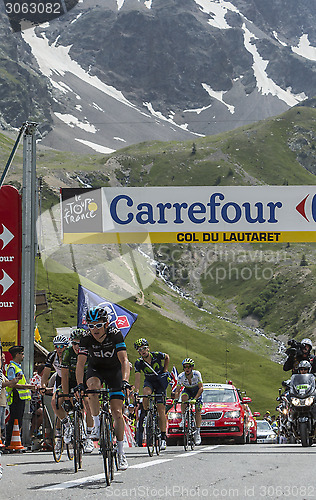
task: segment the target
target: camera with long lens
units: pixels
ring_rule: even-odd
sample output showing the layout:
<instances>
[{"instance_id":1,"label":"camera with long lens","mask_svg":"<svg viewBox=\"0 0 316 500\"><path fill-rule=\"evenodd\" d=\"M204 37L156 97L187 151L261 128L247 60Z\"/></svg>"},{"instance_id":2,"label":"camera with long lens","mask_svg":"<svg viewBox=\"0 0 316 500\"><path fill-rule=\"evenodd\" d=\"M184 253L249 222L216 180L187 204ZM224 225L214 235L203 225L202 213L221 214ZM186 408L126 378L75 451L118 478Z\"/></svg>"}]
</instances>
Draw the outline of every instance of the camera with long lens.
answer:
<instances>
[{"instance_id":1,"label":"camera with long lens","mask_svg":"<svg viewBox=\"0 0 316 500\"><path fill-rule=\"evenodd\" d=\"M290 347L285 351L287 355L291 355L293 356L298 355L302 353L301 348L302 348L302 344L294 339L290 339L288 342L288 344Z\"/></svg>"}]
</instances>

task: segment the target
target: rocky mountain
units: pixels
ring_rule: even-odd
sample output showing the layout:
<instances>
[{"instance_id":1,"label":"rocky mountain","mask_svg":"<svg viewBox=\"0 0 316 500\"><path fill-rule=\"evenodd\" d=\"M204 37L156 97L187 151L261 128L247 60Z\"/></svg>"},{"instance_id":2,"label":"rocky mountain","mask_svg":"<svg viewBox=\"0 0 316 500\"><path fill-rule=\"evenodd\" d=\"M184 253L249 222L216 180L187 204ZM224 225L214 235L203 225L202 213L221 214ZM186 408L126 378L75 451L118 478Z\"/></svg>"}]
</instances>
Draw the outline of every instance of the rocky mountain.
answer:
<instances>
[{"instance_id":1,"label":"rocky mountain","mask_svg":"<svg viewBox=\"0 0 316 500\"><path fill-rule=\"evenodd\" d=\"M83 0L67 14L44 25L13 34L2 9L0 44L1 57L0 86L2 97L0 111L3 125L19 126L22 121L31 117L39 121L43 144L62 150L85 152L97 151L107 153L131 144L149 140L183 140L233 129L239 126L276 115L314 95L316 86L316 0L270 0L140 0Z\"/></svg>"}]
</instances>

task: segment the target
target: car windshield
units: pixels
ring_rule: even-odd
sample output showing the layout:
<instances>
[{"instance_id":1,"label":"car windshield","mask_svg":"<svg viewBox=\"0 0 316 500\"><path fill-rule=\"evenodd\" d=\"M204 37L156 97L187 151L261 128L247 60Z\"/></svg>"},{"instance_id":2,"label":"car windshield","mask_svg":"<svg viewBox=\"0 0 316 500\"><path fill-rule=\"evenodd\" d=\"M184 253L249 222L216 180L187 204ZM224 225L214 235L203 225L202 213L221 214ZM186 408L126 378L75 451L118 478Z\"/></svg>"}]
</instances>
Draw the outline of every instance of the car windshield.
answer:
<instances>
[{"instance_id":1,"label":"car windshield","mask_svg":"<svg viewBox=\"0 0 316 500\"><path fill-rule=\"evenodd\" d=\"M235 391L232 389L204 389L203 394L203 403L233 403L237 401Z\"/></svg>"},{"instance_id":2,"label":"car windshield","mask_svg":"<svg viewBox=\"0 0 316 500\"><path fill-rule=\"evenodd\" d=\"M264 421L257 421L257 429L259 430L263 430L268 431L272 430L270 425L267 421L263 420Z\"/></svg>"}]
</instances>

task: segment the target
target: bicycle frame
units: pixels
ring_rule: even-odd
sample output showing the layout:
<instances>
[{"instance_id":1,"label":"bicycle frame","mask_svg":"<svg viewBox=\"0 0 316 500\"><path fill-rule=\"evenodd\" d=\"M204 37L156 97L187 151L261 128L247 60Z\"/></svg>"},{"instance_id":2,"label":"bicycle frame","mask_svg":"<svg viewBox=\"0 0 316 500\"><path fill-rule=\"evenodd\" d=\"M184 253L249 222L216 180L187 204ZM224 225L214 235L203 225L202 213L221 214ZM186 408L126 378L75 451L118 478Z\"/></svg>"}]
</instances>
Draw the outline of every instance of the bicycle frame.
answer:
<instances>
[{"instance_id":1,"label":"bicycle frame","mask_svg":"<svg viewBox=\"0 0 316 500\"><path fill-rule=\"evenodd\" d=\"M99 394L101 406L100 409L100 448L103 458L105 477L106 483L109 487L114 477L114 461L118 470L117 453L116 443L114 441L114 430L112 416L110 411L109 390L107 389L100 389L98 390L87 390L84 395L93 394Z\"/></svg>"},{"instance_id":2,"label":"bicycle frame","mask_svg":"<svg viewBox=\"0 0 316 500\"><path fill-rule=\"evenodd\" d=\"M184 448L186 452L190 446L192 451L195 447L195 440L194 436L195 436L196 427L195 414L192 407L195 407L196 401L194 398L185 402L186 406L184 416Z\"/></svg>"},{"instance_id":3,"label":"bicycle frame","mask_svg":"<svg viewBox=\"0 0 316 500\"><path fill-rule=\"evenodd\" d=\"M148 398L149 406L148 411L146 417L146 438L147 448L149 456L153 456L155 450L157 455L161 454L160 453L161 441L161 432L159 426L159 418L157 406L157 399L162 397L164 402L165 398L165 394L151 394L149 395L140 395L139 398Z\"/></svg>"}]
</instances>

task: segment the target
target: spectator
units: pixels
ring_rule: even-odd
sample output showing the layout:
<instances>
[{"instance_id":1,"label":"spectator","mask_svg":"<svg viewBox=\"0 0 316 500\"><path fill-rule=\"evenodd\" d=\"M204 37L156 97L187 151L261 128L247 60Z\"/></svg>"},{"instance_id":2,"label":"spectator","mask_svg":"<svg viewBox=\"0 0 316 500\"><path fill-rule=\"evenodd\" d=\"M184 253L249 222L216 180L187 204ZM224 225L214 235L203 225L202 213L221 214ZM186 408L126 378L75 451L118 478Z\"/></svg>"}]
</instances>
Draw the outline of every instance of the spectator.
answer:
<instances>
[{"instance_id":1,"label":"spectator","mask_svg":"<svg viewBox=\"0 0 316 500\"><path fill-rule=\"evenodd\" d=\"M20 432L21 434L22 423L26 400L31 400L30 390L35 388L33 385L27 384L21 365L24 357L24 346L14 346L9 349L9 351L13 358L7 370L7 377L9 381L13 381L13 379L18 378L19 380L16 385L16 387L8 387L7 392L8 404L10 408L10 415L6 430L6 449L7 451L11 441L14 420L17 419L19 424Z\"/></svg>"},{"instance_id":2,"label":"spectator","mask_svg":"<svg viewBox=\"0 0 316 500\"><path fill-rule=\"evenodd\" d=\"M7 387L13 387L18 383L19 379L20 378L15 378L11 381L9 382L7 378L3 373L1 367L0 372L2 375L2 391L0 388L0 437L3 442L5 441L5 413L7 406L7 401L6 392L4 388ZM6 354L2 353L2 367L4 367L5 363L5 355ZM1 365L1 358L0 360L0 367Z\"/></svg>"},{"instance_id":3,"label":"spectator","mask_svg":"<svg viewBox=\"0 0 316 500\"><path fill-rule=\"evenodd\" d=\"M265 411L267 412L263 415L263 419L266 420L271 424L271 418L270 411Z\"/></svg>"}]
</instances>

